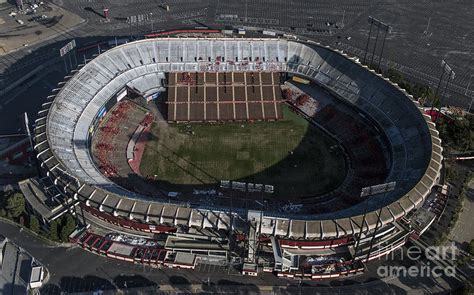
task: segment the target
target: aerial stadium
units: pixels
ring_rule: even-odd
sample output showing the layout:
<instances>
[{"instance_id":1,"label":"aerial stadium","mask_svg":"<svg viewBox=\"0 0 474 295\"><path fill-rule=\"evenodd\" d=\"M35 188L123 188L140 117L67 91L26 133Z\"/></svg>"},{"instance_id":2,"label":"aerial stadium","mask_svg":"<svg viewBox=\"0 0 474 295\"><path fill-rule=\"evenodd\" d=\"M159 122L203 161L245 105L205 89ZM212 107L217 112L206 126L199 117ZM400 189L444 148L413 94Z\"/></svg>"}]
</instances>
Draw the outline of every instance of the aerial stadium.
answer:
<instances>
[{"instance_id":1,"label":"aerial stadium","mask_svg":"<svg viewBox=\"0 0 474 295\"><path fill-rule=\"evenodd\" d=\"M87 225L103 226L150 239L158 234L166 242L159 249L125 252L111 251L101 237L86 230L72 238L86 248L112 257L143 263L162 263L171 267L193 267L196 256L207 255L240 261L242 274L255 275L260 271L276 272L277 276L316 279L337 277L364 270L361 264L386 254L404 245L409 235L418 234L411 224L411 220L439 179L442 159L441 143L434 125L420 109L418 102L395 84L345 54L314 42L284 38L151 38L120 45L102 53L73 72L48 98L35 123L35 148L39 162L54 186ZM323 257L333 266L329 271L325 263L313 264L314 257ZM387 184L386 189L373 194L363 193L382 184ZM183 259L184 255L191 255L194 259Z\"/></svg>"}]
</instances>

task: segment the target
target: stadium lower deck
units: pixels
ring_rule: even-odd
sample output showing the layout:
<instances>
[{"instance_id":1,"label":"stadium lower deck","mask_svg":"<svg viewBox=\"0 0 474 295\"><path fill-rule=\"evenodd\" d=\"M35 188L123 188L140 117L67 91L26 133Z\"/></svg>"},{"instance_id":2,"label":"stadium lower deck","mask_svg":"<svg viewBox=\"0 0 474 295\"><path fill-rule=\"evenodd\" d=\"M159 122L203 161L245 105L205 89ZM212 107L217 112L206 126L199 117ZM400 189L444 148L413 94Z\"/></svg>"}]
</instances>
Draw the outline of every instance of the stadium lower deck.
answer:
<instances>
[{"instance_id":1,"label":"stadium lower deck","mask_svg":"<svg viewBox=\"0 0 474 295\"><path fill-rule=\"evenodd\" d=\"M175 122L210 121L241 121L264 120L277 120L282 117L280 106L281 101L280 78L279 73L254 72L204 73L175 72L169 74L168 91L168 121Z\"/></svg>"}]
</instances>

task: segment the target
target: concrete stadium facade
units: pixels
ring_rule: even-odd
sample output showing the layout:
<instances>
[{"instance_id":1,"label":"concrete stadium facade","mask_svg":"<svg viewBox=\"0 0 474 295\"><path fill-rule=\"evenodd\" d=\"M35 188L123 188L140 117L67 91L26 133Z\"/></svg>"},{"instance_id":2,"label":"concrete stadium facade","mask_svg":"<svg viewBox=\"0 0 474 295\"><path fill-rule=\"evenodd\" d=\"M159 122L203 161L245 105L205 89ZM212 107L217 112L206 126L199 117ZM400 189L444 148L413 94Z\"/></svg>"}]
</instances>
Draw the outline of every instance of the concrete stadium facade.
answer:
<instances>
[{"instance_id":1,"label":"concrete stadium facade","mask_svg":"<svg viewBox=\"0 0 474 295\"><path fill-rule=\"evenodd\" d=\"M342 53L316 43L281 39L187 38L167 38L163 39L147 39L118 46L103 53L78 69L54 90L38 115L35 128L35 148L40 165L54 181L55 185L76 204L103 220L140 232L175 232L181 227L195 227L239 232L248 235L250 217L259 222L258 235L274 236L291 241L336 241L341 244L349 242L362 228L365 233L375 229L378 217L377 208L383 206L380 217L382 227L390 225L420 207L438 180L442 164L442 148L438 133L429 117L423 114L417 101L397 85ZM396 190L387 194L384 205L376 198L370 200L365 224L362 224L363 203L337 212L317 215L292 215L273 212L256 213L240 208L193 207L188 204L173 203L167 199L152 199L124 189L102 175L92 161L89 146L90 138L97 115L106 103L116 95L130 81L161 72L186 72L274 71L293 73L304 77L324 88L337 98L353 106L369 117L390 142L391 156L390 170L386 182L397 181Z\"/></svg>"}]
</instances>

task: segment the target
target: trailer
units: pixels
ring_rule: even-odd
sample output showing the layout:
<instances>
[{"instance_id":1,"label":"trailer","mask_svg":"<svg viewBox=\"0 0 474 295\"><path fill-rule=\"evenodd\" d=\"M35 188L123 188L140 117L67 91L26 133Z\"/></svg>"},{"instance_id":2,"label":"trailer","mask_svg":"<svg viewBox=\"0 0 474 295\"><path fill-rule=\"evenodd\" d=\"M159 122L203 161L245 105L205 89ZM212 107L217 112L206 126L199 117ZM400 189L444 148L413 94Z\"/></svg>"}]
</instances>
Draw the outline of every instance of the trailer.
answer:
<instances>
[{"instance_id":1,"label":"trailer","mask_svg":"<svg viewBox=\"0 0 474 295\"><path fill-rule=\"evenodd\" d=\"M265 30L261 32L263 33L261 34L271 36L275 36L277 35L276 32L272 31L269 31Z\"/></svg>"}]
</instances>

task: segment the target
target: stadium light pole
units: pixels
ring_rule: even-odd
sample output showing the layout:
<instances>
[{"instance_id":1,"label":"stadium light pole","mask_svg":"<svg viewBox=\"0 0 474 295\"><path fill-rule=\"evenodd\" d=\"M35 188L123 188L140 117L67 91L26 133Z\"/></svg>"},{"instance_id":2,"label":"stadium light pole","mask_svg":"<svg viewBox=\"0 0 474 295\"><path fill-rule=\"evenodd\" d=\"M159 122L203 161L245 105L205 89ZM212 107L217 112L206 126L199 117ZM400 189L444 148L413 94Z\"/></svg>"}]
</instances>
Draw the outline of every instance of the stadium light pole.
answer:
<instances>
[{"instance_id":1,"label":"stadium light pole","mask_svg":"<svg viewBox=\"0 0 474 295\"><path fill-rule=\"evenodd\" d=\"M385 183L368 187L361 188L361 192L360 197L366 197L365 206L362 223L360 227L359 235L355 247L354 254L352 260L352 264L354 264L357 254L358 249L360 245L360 241L362 236L363 228L365 224L368 207L369 200L371 196L377 195L383 193L382 205L380 208L379 216L385 200L385 193L395 190L396 182L388 182L390 183ZM372 242L375 237L375 231L377 230L377 224L372 238L369 250L369 255L372 247ZM379 218L377 222L378 225Z\"/></svg>"},{"instance_id":2,"label":"stadium light pole","mask_svg":"<svg viewBox=\"0 0 474 295\"><path fill-rule=\"evenodd\" d=\"M368 49L368 48L370 41L372 28L373 22L373 18L369 16L369 20L370 26L368 38L366 44L365 52L363 61L364 65L366 61L366 57Z\"/></svg>"},{"instance_id":3,"label":"stadium light pole","mask_svg":"<svg viewBox=\"0 0 474 295\"><path fill-rule=\"evenodd\" d=\"M342 23L342 27L344 27L344 22L346 10L343 11Z\"/></svg>"},{"instance_id":4,"label":"stadium light pole","mask_svg":"<svg viewBox=\"0 0 474 295\"><path fill-rule=\"evenodd\" d=\"M371 37L372 27L375 26L377 27L377 35L375 40L375 44L372 53L372 57L370 63L370 67L371 65L372 67L375 56L380 30L384 31L383 41L381 53L379 59L378 68L380 68L380 63L382 58L386 37L388 33L391 33L392 27L389 25L369 15L368 20L368 21L370 25L369 35L367 41L365 51L363 62L365 64Z\"/></svg>"},{"instance_id":5,"label":"stadium light pole","mask_svg":"<svg viewBox=\"0 0 474 295\"><path fill-rule=\"evenodd\" d=\"M133 17L129 16L127 18L127 23L129 24L130 34L130 40L132 40L133 36L132 18Z\"/></svg>"},{"instance_id":6,"label":"stadium light pole","mask_svg":"<svg viewBox=\"0 0 474 295\"><path fill-rule=\"evenodd\" d=\"M467 86L465 92L466 97L468 95L468 91L471 83L471 80L474 75L471 75ZM468 108L468 113L470 113L470 112L472 105L474 97L472 97Z\"/></svg>"},{"instance_id":7,"label":"stadium light pole","mask_svg":"<svg viewBox=\"0 0 474 295\"><path fill-rule=\"evenodd\" d=\"M385 199L387 193L385 191L382 196L381 206L380 207L378 211L378 215L377 220L375 227L369 246L369 250L366 257L366 262L368 262L370 257L371 252L373 247L373 243L375 239L379 224L380 223L381 213Z\"/></svg>"},{"instance_id":8,"label":"stadium light pole","mask_svg":"<svg viewBox=\"0 0 474 295\"><path fill-rule=\"evenodd\" d=\"M471 75L468 83L466 87L465 93L464 93L467 97L467 94L469 90L472 78L474 75Z\"/></svg>"},{"instance_id":9,"label":"stadium light pole","mask_svg":"<svg viewBox=\"0 0 474 295\"><path fill-rule=\"evenodd\" d=\"M384 33L383 38L382 49L379 58L378 67L374 69L377 70L380 68L380 65L382 57L386 39L387 34L391 32L392 27L389 25L379 20L372 17L369 17L369 22L377 27L377 34L373 51L372 52L372 56L370 64L370 66L374 66L373 62L375 58L375 53L377 49L377 45L379 36L381 29Z\"/></svg>"},{"instance_id":10,"label":"stadium light pole","mask_svg":"<svg viewBox=\"0 0 474 295\"><path fill-rule=\"evenodd\" d=\"M248 3L245 3L245 21L247 24L248 20Z\"/></svg>"},{"instance_id":11,"label":"stadium light pole","mask_svg":"<svg viewBox=\"0 0 474 295\"><path fill-rule=\"evenodd\" d=\"M369 245L369 250L366 257L366 262L370 261L369 260L373 245L373 243L376 237L377 229L378 231L378 226L381 221L381 216L382 210L384 206L386 195L389 192L394 190L396 185L396 182L388 182L390 183L385 183L380 185L372 186L371 188L372 194L378 194L382 193L382 199L380 207L379 207L377 220L375 228Z\"/></svg>"},{"instance_id":12,"label":"stadium light pole","mask_svg":"<svg viewBox=\"0 0 474 295\"><path fill-rule=\"evenodd\" d=\"M443 99L449 86L450 81L455 79L455 75L454 71L450 68L450 70L448 80L446 83L446 85L440 99L440 104L439 109L441 114L441 109L443 105ZM435 120L435 124L437 124L439 116L436 116Z\"/></svg>"},{"instance_id":13,"label":"stadium light pole","mask_svg":"<svg viewBox=\"0 0 474 295\"><path fill-rule=\"evenodd\" d=\"M153 20L153 14L151 11L149 15L150 15L151 29L152 34L154 32L154 28L153 25L154 27Z\"/></svg>"},{"instance_id":14,"label":"stadium light pole","mask_svg":"<svg viewBox=\"0 0 474 295\"><path fill-rule=\"evenodd\" d=\"M385 29L383 40L382 47L381 51L377 68L377 69L380 73L380 67L383 54L386 38L387 34L390 34L392 29L392 27L390 26L386 26Z\"/></svg>"},{"instance_id":15,"label":"stadium light pole","mask_svg":"<svg viewBox=\"0 0 474 295\"><path fill-rule=\"evenodd\" d=\"M372 55L370 63L370 67L371 66L373 65L373 61L375 56L376 47L377 47L378 40L380 29L381 28L377 26L377 32L375 40L374 49L373 47Z\"/></svg>"},{"instance_id":16,"label":"stadium light pole","mask_svg":"<svg viewBox=\"0 0 474 295\"><path fill-rule=\"evenodd\" d=\"M447 64L443 59L441 62L442 71L437 87L435 91L434 98L435 99L436 99L439 92L439 89L441 85L444 74L446 70L446 66ZM431 108L431 112L432 114L434 107L435 103L433 100Z\"/></svg>"},{"instance_id":17,"label":"stadium light pole","mask_svg":"<svg viewBox=\"0 0 474 295\"><path fill-rule=\"evenodd\" d=\"M425 35L428 35L429 33L429 28L431 19L431 15L428 20L427 26L424 32Z\"/></svg>"},{"instance_id":18,"label":"stadium light pole","mask_svg":"<svg viewBox=\"0 0 474 295\"><path fill-rule=\"evenodd\" d=\"M360 224L360 229L357 241L356 242L354 253L352 260L352 261L353 266L357 255L358 247L359 249L360 242L365 224L366 216L368 208L369 198L370 197L367 197L365 203L365 207L361 225ZM362 196L362 190L361 192L361 198Z\"/></svg>"},{"instance_id":19,"label":"stadium light pole","mask_svg":"<svg viewBox=\"0 0 474 295\"><path fill-rule=\"evenodd\" d=\"M439 92L439 89L442 83L442 77L443 79L445 72L448 76L448 80L446 83L445 89L441 95L440 100L440 107L439 112L441 111L442 103L442 99L449 85L450 79L449 81L450 77L452 81L453 78L454 80L455 74L454 72L448 63L444 60L442 60L441 65L443 69L434 97L436 98ZM432 103L431 112L432 112L434 107L434 103ZM438 116L436 116L435 121L436 124L437 120Z\"/></svg>"}]
</instances>

